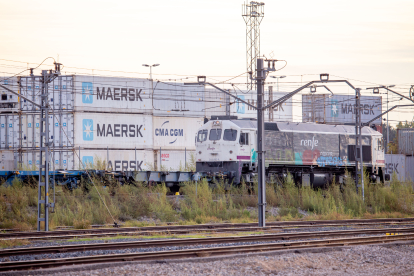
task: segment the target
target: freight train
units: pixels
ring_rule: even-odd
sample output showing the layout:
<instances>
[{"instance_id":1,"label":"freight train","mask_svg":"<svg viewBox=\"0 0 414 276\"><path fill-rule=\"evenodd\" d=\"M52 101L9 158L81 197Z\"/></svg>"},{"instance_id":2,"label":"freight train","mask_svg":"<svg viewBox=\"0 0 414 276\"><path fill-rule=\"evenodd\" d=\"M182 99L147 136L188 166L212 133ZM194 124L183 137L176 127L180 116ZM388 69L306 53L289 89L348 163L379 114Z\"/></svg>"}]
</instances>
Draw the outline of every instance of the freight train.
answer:
<instances>
[{"instance_id":1,"label":"freight train","mask_svg":"<svg viewBox=\"0 0 414 276\"><path fill-rule=\"evenodd\" d=\"M281 122L267 122L265 126L264 140L265 156L265 173L267 178L283 179L290 173L297 185L317 187L324 187L335 179L336 183L345 183L346 171L354 178L355 166L355 127L344 125L330 125L311 123ZM196 137L196 169L200 176L205 176L211 180L220 178L225 179L229 183L238 184L243 181L251 182L257 172L257 120L235 119L211 120L204 124L199 130ZM362 132L362 141L363 163L372 182L383 181L383 171L385 164L383 141L382 134L369 127L363 127Z\"/></svg>"}]
</instances>

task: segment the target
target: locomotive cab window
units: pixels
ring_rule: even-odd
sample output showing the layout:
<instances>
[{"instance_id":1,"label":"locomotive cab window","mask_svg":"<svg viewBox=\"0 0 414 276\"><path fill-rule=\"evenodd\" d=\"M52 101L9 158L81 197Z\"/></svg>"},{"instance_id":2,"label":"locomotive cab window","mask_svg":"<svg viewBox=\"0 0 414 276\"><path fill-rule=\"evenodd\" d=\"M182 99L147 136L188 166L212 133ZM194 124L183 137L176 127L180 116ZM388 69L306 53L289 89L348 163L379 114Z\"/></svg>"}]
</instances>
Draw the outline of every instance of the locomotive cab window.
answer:
<instances>
[{"instance_id":1,"label":"locomotive cab window","mask_svg":"<svg viewBox=\"0 0 414 276\"><path fill-rule=\"evenodd\" d=\"M200 130L198 133L197 138L197 142L202 142L207 140L207 138L208 130Z\"/></svg>"},{"instance_id":2,"label":"locomotive cab window","mask_svg":"<svg viewBox=\"0 0 414 276\"><path fill-rule=\"evenodd\" d=\"M237 130L229 129L225 129L223 137L223 140L228 141L236 141L237 135Z\"/></svg>"},{"instance_id":3,"label":"locomotive cab window","mask_svg":"<svg viewBox=\"0 0 414 276\"><path fill-rule=\"evenodd\" d=\"M209 140L213 141L220 140L221 138L222 129L218 129L219 128L215 129L211 129L210 132L209 136Z\"/></svg>"},{"instance_id":4,"label":"locomotive cab window","mask_svg":"<svg viewBox=\"0 0 414 276\"><path fill-rule=\"evenodd\" d=\"M249 143L249 137L248 133L242 133L241 132L239 141L240 145L248 145Z\"/></svg>"}]
</instances>

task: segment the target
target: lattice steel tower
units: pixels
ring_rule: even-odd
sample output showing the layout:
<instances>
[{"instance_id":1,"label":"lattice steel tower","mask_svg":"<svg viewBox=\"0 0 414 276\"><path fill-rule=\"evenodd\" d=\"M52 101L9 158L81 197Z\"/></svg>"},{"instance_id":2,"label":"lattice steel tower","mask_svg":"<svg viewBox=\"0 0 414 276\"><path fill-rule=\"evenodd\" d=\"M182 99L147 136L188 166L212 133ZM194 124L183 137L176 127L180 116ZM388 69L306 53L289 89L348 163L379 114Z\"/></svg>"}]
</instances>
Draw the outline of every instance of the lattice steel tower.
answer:
<instances>
[{"instance_id":1,"label":"lattice steel tower","mask_svg":"<svg viewBox=\"0 0 414 276\"><path fill-rule=\"evenodd\" d=\"M251 79L249 75L247 77L247 90L255 90L255 83L253 80L257 76L256 67L256 60L260 55L260 24L263 19L264 15L264 3L251 1L250 3L246 3L242 5L242 15L244 20L246 24L246 48L247 68L247 72L252 72L252 79Z\"/></svg>"}]
</instances>

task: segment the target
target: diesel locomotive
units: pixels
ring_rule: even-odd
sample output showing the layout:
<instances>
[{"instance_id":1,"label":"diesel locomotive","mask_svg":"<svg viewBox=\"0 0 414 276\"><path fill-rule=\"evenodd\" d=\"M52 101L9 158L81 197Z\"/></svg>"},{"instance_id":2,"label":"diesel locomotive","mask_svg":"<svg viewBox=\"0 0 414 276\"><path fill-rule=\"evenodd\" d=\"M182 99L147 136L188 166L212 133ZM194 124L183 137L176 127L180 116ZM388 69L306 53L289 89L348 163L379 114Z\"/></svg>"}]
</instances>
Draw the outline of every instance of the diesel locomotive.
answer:
<instances>
[{"instance_id":1,"label":"diesel locomotive","mask_svg":"<svg viewBox=\"0 0 414 276\"><path fill-rule=\"evenodd\" d=\"M335 179L336 183L344 183L347 170L354 178L355 166L355 152L359 160L359 151L356 151L355 140L355 127L346 125L329 125L313 123L281 122L266 122L264 134L265 144L265 172L267 178L283 179L288 173L292 175L297 185L317 187L324 187ZM229 183L238 184L242 181L250 183L257 172L257 120L236 119L218 120L207 121L199 130L196 137L196 169L199 174L210 179L224 179ZM363 127L362 132L362 140L363 164L372 182L383 181L383 171L385 164L385 160L382 134L369 127Z\"/></svg>"}]
</instances>

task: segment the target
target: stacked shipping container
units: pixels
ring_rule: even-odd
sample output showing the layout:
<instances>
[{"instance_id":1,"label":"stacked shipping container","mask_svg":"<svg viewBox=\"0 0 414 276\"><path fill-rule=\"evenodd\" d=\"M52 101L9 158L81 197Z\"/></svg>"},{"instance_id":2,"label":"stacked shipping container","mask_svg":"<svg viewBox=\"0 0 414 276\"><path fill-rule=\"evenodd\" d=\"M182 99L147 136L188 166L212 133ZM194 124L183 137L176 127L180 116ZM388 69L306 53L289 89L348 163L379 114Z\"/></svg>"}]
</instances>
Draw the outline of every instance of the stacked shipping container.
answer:
<instances>
[{"instance_id":1,"label":"stacked shipping container","mask_svg":"<svg viewBox=\"0 0 414 276\"><path fill-rule=\"evenodd\" d=\"M52 143L51 156L53 163L53 169L80 169L82 164L106 162L107 168L115 170L132 170L161 169L181 169L194 157L196 132L211 115L235 115L241 118L256 118L256 111L243 103L235 102L233 98L213 89L205 90L204 86L184 86L183 84L154 81L153 85L146 79L87 76L58 76L48 87L50 111L49 124L49 138ZM40 128L39 124L40 114L39 108L23 99L19 102L8 93L6 98L16 100L12 108L0 108L0 170L14 170L20 168L36 168L39 162ZM35 102L40 104L41 84L41 77L23 77L8 80L8 86ZM290 100L266 114L266 121L292 121L292 106ZM238 96L256 106L256 91L241 91ZM279 98L286 93L266 93L266 102Z\"/></svg>"}]
</instances>

